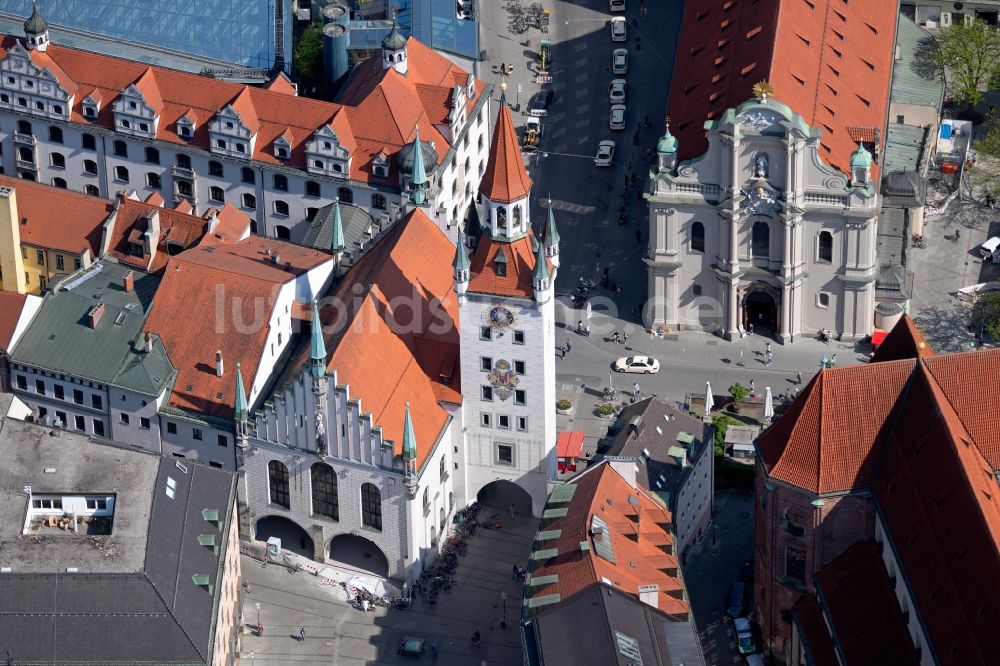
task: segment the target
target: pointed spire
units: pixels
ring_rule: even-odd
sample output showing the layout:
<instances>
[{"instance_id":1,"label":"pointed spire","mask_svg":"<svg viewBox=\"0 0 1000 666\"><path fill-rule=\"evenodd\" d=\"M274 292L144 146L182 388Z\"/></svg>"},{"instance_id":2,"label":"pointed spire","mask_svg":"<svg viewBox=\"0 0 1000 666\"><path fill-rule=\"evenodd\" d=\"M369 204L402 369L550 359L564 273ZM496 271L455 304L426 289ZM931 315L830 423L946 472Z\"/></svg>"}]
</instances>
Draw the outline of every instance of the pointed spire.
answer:
<instances>
[{"instance_id":1,"label":"pointed spire","mask_svg":"<svg viewBox=\"0 0 1000 666\"><path fill-rule=\"evenodd\" d=\"M415 135L413 157L413 163L411 177L411 183L413 190L411 196L412 201L418 205L423 205L426 201L426 194L425 190L427 179L422 150L422 146L419 136L419 126L415 131Z\"/></svg>"},{"instance_id":2,"label":"pointed spire","mask_svg":"<svg viewBox=\"0 0 1000 666\"><path fill-rule=\"evenodd\" d=\"M344 238L344 233L340 208L339 203L339 197L335 201L331 248L334 253L342 251L346 245Z\"/></svg>"},{"instance_id":3,"label":"pointed spire","mask_svg":"<svg viewBox=\"0 0 1000 666\"><path fill-rule=\"evenodd\" d=\"M513 121L504 94L500 96L500 110L493 135L489 157L480 185L480 192L492 202L508 203L527 198L530 193L532 182L524 166L524 162Z\"/></svg>"},{"instance_id":4,"label":"pointed spire","mask_svg":"<svg viewBox=\"0 0 1000 666\"><path fill-rule=\"evenodd\" d=\"M544 237L545 246L549 248L556 246L558 246L560 239L556 226L551 198L549 198L548 214Z\"/></svg>"},{"instance_id":5,"label":"pointed spire","mask_svg":"<svg viewBox=\"0 0 1000 666\"><path fill-rule=\"evenodd\" d=\"M244 422L248 419L249 413L247 398L239 362L236 367L236 388L234 406L234 417L237 422Z\"/></svg>"},{"instance_id":6,"label":"pointed spire","mask_svg":"<svg viewBox=\"0 0 1000 666\"><path fill-rule=\"evenodd\" d=\"M456 254L453 263L456 279L459 279L459 274L464 271L467 276L470 267L470 260L468 254L468 249L466 243L466 236L462 227L459 227L456 243Z\"/></svg>"},{"instance_id":7,"label":"pointed spire","mask_svg":"<svg viewBox=\"0 0 1000 666\"><path fill-rule=\"evenodd\" d=\"M325 343L322 332L322 325L320 320L317 301L313 300L312 309L311 354L310 352L312 376L316 379L320 379L325 375L326 353Z\"/></svg>"},{"instance_id":8,"label":"pointed spire","mask_svg":"<svg viewBox=\"0 0 1000 666\"><path fill-rule=\"evenodd\" d=\"M468 216L466 223L466 237L472 241L473 246L482 233L482 227L475 198L470 201Z\"/></svg>"},{"instance_id":9,"label":"pointed spire","mask_svg":"<svg viewBox=\"0 0 1000 666\"><path fill-rule=\"evenodd\" d=\"M404 420L403 445L403 456L404 460L411 461L415 460L417 456L416 440L410 413L409 402L406 405Z\"/></svg>"},{"instance_id":10,"label":"pointed spire","mask_svg":"<svg viewBox=\"0 0 1000 666\"><path fill-rule=\"evenodd\" d=\"M539 243L536 250L535 257L535 265L533 277L536 289L542 288L546 288L551 274L542 244ZM540 286L544 281L544 285Z\"/></svg>"},{"instance_id":11,"label":"pointed spire","mask_svg":"<svg viewBox=\"0 0 1000 666\"><path fill-rule=\"evenodd\" d=\"M32 1L32 12L28 19L23 24L24 30L27 35L40 35L48 30L47 22L38 11L36 0Z\"/></svg>"}]
</instances>

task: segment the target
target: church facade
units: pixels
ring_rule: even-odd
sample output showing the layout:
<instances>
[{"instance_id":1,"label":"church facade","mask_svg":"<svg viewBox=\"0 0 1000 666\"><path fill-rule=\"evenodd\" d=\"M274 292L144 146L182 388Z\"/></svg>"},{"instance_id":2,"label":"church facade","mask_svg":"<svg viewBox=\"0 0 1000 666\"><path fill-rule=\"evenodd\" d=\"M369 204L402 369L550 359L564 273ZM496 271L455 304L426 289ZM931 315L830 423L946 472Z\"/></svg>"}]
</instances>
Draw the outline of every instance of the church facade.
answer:
<instances>
[{"instance_id":1,"label":"church facade","mask_svg":"<svg viewBox=\"0 0 1000 666\"><path fill-rule=\"evenodd\" d=\"M786 105L763 94L706 123L709 147L704 156L678 163L678 141L667 129L657 146L657 164L650 173L647 263L650 301L644 310L644 323L653 330L703 330L733 340L752 330L786 344L824 329L844 340L860 340L872 331L875 303L877 194L872 175L872 153L861 143L850 158L850 175L828 166L823 160L819 130L811 127Z\"/></svg>"}]
</instances>

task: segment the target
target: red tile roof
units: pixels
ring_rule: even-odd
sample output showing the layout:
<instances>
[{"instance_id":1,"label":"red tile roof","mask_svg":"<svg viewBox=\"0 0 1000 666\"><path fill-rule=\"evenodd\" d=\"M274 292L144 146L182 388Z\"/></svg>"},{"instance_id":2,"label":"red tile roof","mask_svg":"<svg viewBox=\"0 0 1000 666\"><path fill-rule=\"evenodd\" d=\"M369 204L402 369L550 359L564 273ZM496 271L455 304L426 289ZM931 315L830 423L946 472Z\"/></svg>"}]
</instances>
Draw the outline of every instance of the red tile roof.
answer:
<instances>
[{"instance_id":1,"label":"red tile roof","mask_svg":"<svg viewBox=\"0 0 1000 666\"><path fill-rule=\"evenodd\" d=\"M8 351L16 328L17 328L27 295L8 291L0 291L0 352Z\"/></svg>"},{"instance_id":2,"label":"red tile roof","mask_svg":"<svg viewBox=\"0 0 1000 666\"><path fill-rule=\"evenodd\" d=\"M534 298L533 275L535 264L535 254L532 250L532 242L533 232L513 242L493 239L488 232L484 232L471 259L468 291L475 293L525 298ZM506 275L499 275L496 268L496 256L502 252L506 260Z\"/></svg>"},{"instance_id":3,"label":"red tile roof","mask_svg":"<svg viewBox=\"0 0 1000 666\"><path fill-rule=\"evenodd\" d=\"M921 333L916 327L909 315L904 314L898 323L887 335L872 358L872 362L878 362L903 359L912 359L933 356L934 352Z\"/></svg>"},{"instance_id":4,"label":"red tile roof","mask_svg":"<svg viewBox=\"0 0 1000 666\"><path fill-rule=\"evenodd\" d=\"M160 207L154 204L123 198L119 206L107 252L123 263L151 273L162 273L171 255L197 245L206 232L207 224L205 219ZM155 254L138 257L131 255L128 250L128 242L138 231L138 241L141 242L141 234L149 228L150 216L156 213L159 217L160 235Z\"/></svg>"},{"instance_id":5,"label":"red tile roof","mask_svg":"<svg viewBox=\"0 0 1000 666\"><path fill-rule=\"evenodd\" d=\"M480 185L480 192L492 201L507 203L528 197L532 183L525 168L522 154L518 142L515 128L507 105L503 103L495 127L488 161Z\"/></svg>"},{"instance_id":6,"label":"red tile roof","mask_svg":"<svg viewBox=\"0 0 1000 666\"><path fill-rule=\"evenodd\" d=\"M829 164L847 173L851 153L857 148L858 136L879 127L884 141L888 96L891 79L897 10L895 4L884 2L848 3L837 0L708 0L686 3L668 103L672 132L678 137L680 159L690 159L704 153L707 147L703 125L705 121L719 118L727 108L734 108L752 97L752 86L765 79L775 87L775 98L787 104L811 126L823 130L820 155Z\"/></svg>"},{"instance_id":7,"label":"red tile roof","mask_svg":"<svg viewBox=\"0 0 1000 666\"><path fill-rule=\"evenodd\" d=\"M342 106L347 110L343 121L357 141L350 175L354 180L386 182L373 176L371 159L381 151L392 154L413 138L417 123L423 140L433 140L441 158L449 151L448 141L433 125L443 123L447 117L436 100L431 109L423 109L424 100L440 96L427 90L436 86L451 91L456 84L464 87L468 74L443 56L411 38L408 45L409 73L404 77L392 70L382 71L380 56L361 64L342 95L344 105L291 95L277 83L267 88L253 88L201 76L51 44L45 53L30 51L33 62L50 70L65 88L83 90L102 103L96 121L83 117L81 104L85 95L76 95L70 118L75 123L114 127L113 102L133 82L154 106L163 105L155 135L158 140L208 149L208 122L230 103L248 125L259 129L252 158L261 162L305 168L305 144L319 127L331 120ZM273 140L282 135L291 136L291 158L281 161L274 155ZM186 115L196 123L194 138L186 141L177 134L176 120ZM17 39L7 36L0 44L0 58L5 58ZM486 85L477 79L475 99L468 101L470 110L481 95ZM395 160L391 160L390 179L396 178Z\"/></svg>"},{"instance_id":8,"label":"red tile roof","mask_svg":"<svg viewBox=\"0 0 1000 666\"><path fill-rule=\"evenodd\" d=\"M111 201L29 181L0 175L0 185L14 188L16 193L18 214L22 221L19 229L21 242L36 247L50 249L78 255L89 249L92 256L97 257L100 253L103 223L111 212Z\"/></svg>"},{"instance_id":9,"label":"red tile roof","mask_svg":"<svg viewBox=\"0 0 1000 666\"><path fill-rule=\"evenodd\" d=\"M819 599L831 624L834 638L847 664L891 664L895 666L915 665L920 663L907 629L900 606L874 541L864 541L854 544L820 570L816 576Z\"/></svg>"},{"instance_id":10,"label":"red tile roof","mask_svg":"<svg viewBox=\"0 0 1000 666\"><path fill-rule=\"evenodd\" d=\"M170 258L144 329L159 335L171 362L178 372L169 401L171 407L222 418L231 418L235 392L235 369L238 362L245 380L251 386L256 377L269 331L268 324L280 286L309 270L333 259L330 255L286 242L253 236L234 245L217 242L190 249ZM222 350L226 371L220 379L215 372L215 353ZM278 263L271 263L273 255L279 255ZM262 323L253 326L254 317ZM235 325L236 317L240 317L240 326Z\"/></svg>"},{"instance_id":11,"label":"red tile roof","mask_svg":"<svg viewBox=\"0 0 1000 666\"><path fill-rule=\"evenodd\" d=\"M543 520L540 531L561 531L560 536L536 543L535 550L557 549L558 554L546 560L536 560L530 573L533 578L557 574L556 582L531 587L533 598L557 594L564 600L605 579L621 592L638 597L639 585L659 584L658 607L661 612L685 620L690 608L685 600L683 582L677 575L678 562L672 554L672 540L669 526L671 519L669 511L652 499L639 487L633 487L606 461L590 468L570 481L576 488L569 504L548 502L546 509L568 509L565 516ZM609 540L615 564L598 554L598 540ZM591 528L595 516L609 527L605 536L593 536ZM589 552L583 553L580 548L580 541L588 541Z\"/></svg>"},{"instance_id":12,"label":"red tile roof","mask_svg":"<svg viewBox=\"0 0 1000 666\"><path fill-rule=\"evenodd\" d=\"M351 397L360 400L362 411L373 414L374 423L382 427L384 440L394 442L397 455L402 453L403 417L409 401L417 448L417 466L421 468L448 421L448 412L439 402L460 403L458 364L458 310L450 264L455 248L449 239L419 207L395 224L347 273L321 309L328 353L328 369L337 373L337 383L348 385ZM307 344L289 370L294 373L308 361ZM440 377L450 372L451 382L445 386Z\"/></svg>"},{"instance_id":13,"label":"red tile roof","mask_svg":"<svg viewBox=\"0 0 1000 666\"><path fill-rule=\"evenodd\" d=\"M794 619L797 626L800 640L804 645L812 666L840 666L835 650L816 595L812 594L804 594L793 607Z\"/></svg>"}]
</instances>

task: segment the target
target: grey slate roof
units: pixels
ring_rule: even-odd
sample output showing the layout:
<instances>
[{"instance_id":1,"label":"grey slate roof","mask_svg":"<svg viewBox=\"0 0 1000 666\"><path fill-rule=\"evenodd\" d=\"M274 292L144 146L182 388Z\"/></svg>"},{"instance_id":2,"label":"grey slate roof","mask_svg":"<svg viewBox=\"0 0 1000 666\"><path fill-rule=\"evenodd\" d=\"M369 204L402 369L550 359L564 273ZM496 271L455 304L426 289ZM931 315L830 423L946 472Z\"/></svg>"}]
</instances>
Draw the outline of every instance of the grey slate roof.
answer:
<instances>
[{"instance_id":1,"label":"grey slate roof","mask_svg":"<svg viewBox=\"0 0 1000 666\"><path fill-rule=\"evenodd\" d=\"M363 243L366 247L379 230L376 221L366 210L354 205L341 202L340 209L345 243L347 252L357 254ZM336 204L329 204L318 211L309 226L303 239L302 244L321 250L330 252L332 245L334 212Z\"/></svg>"},{"instance_id":2,"label":"grey slate roof","mask_svg":"<svg viewBox=\"0 0 1000 666\"><path fill-rule=\"evenodd\" d=\"M925 155L929 148L929 140L928 129L895 123L890 123L887 127L887 136L883 161L883 173L887 175L897 172L916 171L923 173L923 162L926 161ZM915 205L904 202L898 205ZM882 202L893 204L891 200Z\"/></svg>"},{"instance_id":3,"label":"grey slate roof","mask_svg":"<svg viewBox=\"0 0 1000 666\"><path fill-rule=\"evenodd\" d=\"M161 344L157 341L151 352L137 352L134 342L139 336L160 278L105 260L67 281L54 292L46 296L37 314L9 356L14 362L105 384L112 384L143 391L149 395L159 395L172 378L173 370ZM106 310L93 330L88 324L88 310L100 303L104 304ZM124 275L131 270L134 277L134 291L126 292L122 286Z\"/></svg>"},{"instance_id":4,"label":"grey slate roof","mask_svg":"<svg viewBox=\"0 0 1000 666\"><path fill-rule=\"evenodd\" d=\"M638 465L637 481L644 488L664 500L671 511L675 509L674 503L680 487L692 468L684 466L668 454L670 447L686 448L689 459L696 461L704 449L707 437L705 424L655 397L650 397L626 406L617 419L624 424L608 448L599 454L606 458L622 457L634 459ZM681 432L687 432L694 438L689 446L676 439ZM644 450L651 452L649 458L645 457ZM673 417L670 421L665 420L665 416Z\"/></svg>"},{"instance_id":5,"label":"grey slate roof","mask_svg":"<svg viewBox=\"0 0 1000 666\"><path fill-rule=\"evenodd\" d=\"M49 429L8 418L0 422L0 455L5 461L4 483L0 484L0 564L13 570L0 576L0 638L14 663L173 664L210 664L227 533L234 517L235 477L229 472L185 461L181 470L176 459L161 457L146 451L89 441L86 437L63 431L52 437ZM60 535L22 539L20 533L28 500L20 489L30 484L34 492L115 492L116 498L114 525L109 536ZM199 544L198 534L215 534L217 553ZM193 574L207 574L214 587L210 592L194 584ZM201 512L204 508L219 510L219 526L207 522ZM175 481L175 496L171 499L164 493L168 476ZM66 566L78 566L80 573L65 573ZM56 474L44 474L45 467L55 467Z\"/></svg>"},{"instance_id":6,"label":"grey slate roof","mask_svg":"<svg viewBox=\"0 0 1000 666\"><path fill-rule=\"evenodd\" d=\"M640 663L645 666L704 666L705 662L693 623L673 621L630 595L622 594L596 582L587 589L560 603L542 607L534 620L535 642L539 647L540 659L536 662L548 666L591 664L629 666ZM624 637L624 644L636 648L641 659L630 658L620 647L620 637Z\"/></svg>"},{"instance_id":7,"label":"grey slate roof","mask_svg":"<svg viewBox=\"0 0 1000 666\"><path fill-rule=\"evenodd\" d=\"M937 67L930 65L925 55L933 41L931 36L911 19L900 13L897 28L897 45L899 49L900 59L894 62L890 94L891 103L919 105L940 108L944 97L945 85L943 72Z\"/></svg>"}]
</instances>

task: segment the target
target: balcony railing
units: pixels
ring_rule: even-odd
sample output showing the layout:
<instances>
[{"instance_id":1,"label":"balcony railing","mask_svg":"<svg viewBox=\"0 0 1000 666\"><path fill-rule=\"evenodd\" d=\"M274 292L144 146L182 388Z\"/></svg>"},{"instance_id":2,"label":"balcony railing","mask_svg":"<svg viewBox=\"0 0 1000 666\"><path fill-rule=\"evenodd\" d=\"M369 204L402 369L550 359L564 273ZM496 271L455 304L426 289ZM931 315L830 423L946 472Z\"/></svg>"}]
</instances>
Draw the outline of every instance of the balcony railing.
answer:
<instances>
[{"instance_id":1,"label":"balcony railing","mask_svg":"<svg viewBox=\"0 0 1000 666\"><path fill-rule=\"evenodd\" d=\"M173 165L175 166L171 166L171 173L174 178L181 178L190 180L194 180L196 175L193 169Z\"/></svg>"},{"instance_id":2,"label":"balcony railing","mask_svg":"<svg viewBox=\"0 0 1000 666\"><path fill-rule=\"evenodd\" d=\"M35 146L37 142L36 137L30 134L26 134L19 132L13 132L12 136L14 143L26 145L31 146Z\"/></svg>"},{"instance_id":3,"label":"balcony railing","mask_svg":"<svg viewBox=\"0 0 1000 666\"><path fill-rule=\"evenodd\" d=\"M22 169L26 169L36 171L38 170L37 158L33 158L29 160L24 159L19 156L15 161L17 168Z\"/></svg>"}]
</instances>

